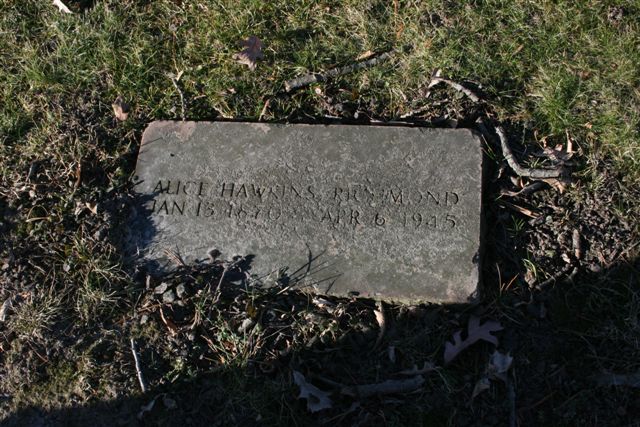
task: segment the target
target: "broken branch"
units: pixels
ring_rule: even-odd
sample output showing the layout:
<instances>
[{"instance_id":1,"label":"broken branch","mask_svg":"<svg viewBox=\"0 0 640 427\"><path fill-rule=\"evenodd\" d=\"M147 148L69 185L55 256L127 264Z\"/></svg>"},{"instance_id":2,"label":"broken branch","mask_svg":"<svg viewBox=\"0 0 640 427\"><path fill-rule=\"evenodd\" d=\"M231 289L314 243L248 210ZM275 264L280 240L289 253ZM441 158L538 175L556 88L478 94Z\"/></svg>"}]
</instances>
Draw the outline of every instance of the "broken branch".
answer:
<instances>
[{"instance_id":1,"label":"broken branch","mask_svg":"<svg viewBox=\"0 0 640 427\"><path fill-rule=\"evenodd\" d=\"M340 393L354 397L364 398L376 395L396 394L407 393L414 391L420 388L424 382L424 378L420 375L412 378L400 380L388 380L381 383L350 386L343 387Z\"/></svg>"},{"instance_id":2,"label":"broken branch","mask_svg":"<svg viewBox=\"0 0 640 427\"><path fill-rule=\"evenodd\" d=\"M396 53L396 50L394 49L373 58L360 62L340 67L335 68L323 73L311 73L289 80L285 82L285 88L287 92L319 82L342 75L365 69L370 68L393 57Z\"/></svg>"},{"instance_id":3,"label":"broken branch","mask_svg":"<svg viewBox=\"0 0 640 427\"><path fill-rule=\"evenodd\" d=\"M183 91L181 89L178 84L178 79L181 77L182 73L181 73L177 76L170 74L169 76L175 88L179 95L181 103L181 117L182 121L186 121L186 103Z\"/></svg>"},{"instance_id":4,"label":"broken branch","mask_svg":"<svg viewBox=\"0 0 640 427\"><path fill-rule=\"evenodd\" d=\"M529 177L535 179L558 178L564 175L564 171L562 167L550 169L539 169L525 168L520 165L516 159L508 144L507 138L505 133L501 126L495 126L495 131L499 138L504 157L508 164L517 175L524 177Z\"/></svg>"},{"instance_id":5,"label":"broken branch","mask_svg":"<svg viewBox=\"0 0 640 427\"><path fill-rule=\"evenodd\" d=\"M462 93L468 97L472 101L476 103L480 101L480 97L476 95L473 91L455 82L448 79L442 78L436 75L432 78L428 88L432 88L432 87L441 83L445 83L446 84L455 90Z\"/></svg>"},{"instance_id":6,"label":"broken branch","mask_svg":"<svg viewBox=\"0 0 640 427\"><path fill-rule=\"evenodd\" d=\"M136 348L135 342L132 337L130 340L132 354L133 354L136 372L137 376L142 392L146 393L147 389L142 372L139 357Z\"/></svg>"}]
</instances>

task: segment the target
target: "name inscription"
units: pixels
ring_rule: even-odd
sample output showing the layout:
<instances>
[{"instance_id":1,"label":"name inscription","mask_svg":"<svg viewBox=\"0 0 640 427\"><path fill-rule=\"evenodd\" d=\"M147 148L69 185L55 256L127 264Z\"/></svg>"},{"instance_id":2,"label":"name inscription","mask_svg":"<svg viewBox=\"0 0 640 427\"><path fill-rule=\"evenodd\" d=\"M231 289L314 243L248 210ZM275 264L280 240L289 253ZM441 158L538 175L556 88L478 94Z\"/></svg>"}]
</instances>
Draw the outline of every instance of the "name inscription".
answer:
<instances>
[{"instance_id":1,"label":"name inscription","mask_svg":"<svg viewBox=\"0 0 640 427\"><path fill-rule=\"evenodd\" d=\"M173 217L198 217L213 221L230 221L264 226L295 223L310 223L325 224L334 227L351 227L355 229L370 227L397 227L418 229L450 231L458 227L460 221L457 210L462 196L458 190L432 188L413 188L367 183L351 183L347 185L329 185L321 187L316 184L295 183L221 182L210 182L199 180L159 179L153 187L154 198L147 206L154 214Z\"/></svg>"}]
</instances>

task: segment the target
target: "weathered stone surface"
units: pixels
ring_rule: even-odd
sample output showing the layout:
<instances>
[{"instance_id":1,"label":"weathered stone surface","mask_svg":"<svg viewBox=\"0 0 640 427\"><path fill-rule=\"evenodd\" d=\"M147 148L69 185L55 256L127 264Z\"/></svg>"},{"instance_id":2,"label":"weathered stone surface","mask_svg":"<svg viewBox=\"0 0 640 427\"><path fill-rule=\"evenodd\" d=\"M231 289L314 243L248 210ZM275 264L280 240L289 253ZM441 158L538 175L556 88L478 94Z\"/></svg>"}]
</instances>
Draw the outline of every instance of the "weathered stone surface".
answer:
<instances>
[{"instance_id":1,"label":"weathered stone surface","mask_svg":"<svg viewBox=\"0 0 640 427\"><path fill-rule=\"evenodd\" d=\"M482 152L479 138L472 131L399 127L326 125L288 125L218 122L209 123L159 121L151 124L144 133L136 170L136 189L146 205L132 221L133 242L138 252L160 269L169 268L165 250L176 252L186 261L205 260L212 248L219 249L227 260L236 254L252 256L251 272L268 281L283 267L299 286L310 286L323 293L346 295L356 292L361 296L408 301L465 302L477 292L480 271Z\"/></svg>"}]
</instances>

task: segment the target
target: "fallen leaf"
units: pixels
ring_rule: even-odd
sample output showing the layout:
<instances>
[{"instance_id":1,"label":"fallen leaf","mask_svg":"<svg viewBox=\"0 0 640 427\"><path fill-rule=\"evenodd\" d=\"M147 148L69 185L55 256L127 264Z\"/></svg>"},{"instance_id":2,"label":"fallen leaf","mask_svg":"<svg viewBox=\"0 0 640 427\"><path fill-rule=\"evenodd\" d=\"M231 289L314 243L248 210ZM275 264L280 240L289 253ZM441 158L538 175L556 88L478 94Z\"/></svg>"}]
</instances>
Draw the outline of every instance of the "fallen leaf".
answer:
<instances>
[{"instance_id":1,"label":"fallen leaf","mask_svg":"<svg viewBox=\"0 0 640 427\"><path fill-rule=\"evenodd\" d=\"M118 96L112 105L113 111L115 116L117 120L122 121L127 120L130 109L130 106L123 100L121 96Z\"/></svg>"},{"instance_id":2,"label":"fallen leaf","mask_svg":"<svg viewBox=\"0 0 640 427\"><path fill-rule=\"evenodd\" d=\"M602 374L591 377L599 386L626 386L634 388L640 388L640 373L630 374L620 374L606 373Z\"/></svg>"},{"instance_id":3,"label":"fallen leaf","mask_svg":"<svg viewBox=\"0 0 640 427\"><path fill-rule=\"evenodd\" d=\"M324 409L328 409L332 407L332 402L329 396L330 394L319 389L306 381L305 377L299 371L293 371L293 376L294 382L300 389L299 399L303 398L307 400L307 409L311 412L317 412Z\"/></svg>"},{"instance_id":4,"label":"fallen leaf","mask_svg":"<svg viewBox=\"0 0 640 427\"><path fill-rule=\"evenodd\" d=\"M396 360L396 351L395 346L389 346L387 349L387 353L389 361L393 364L395 364Z\"/></svg>"},{"instance_id":5,"label":"fallen leaf","mask_svg":"<svg viewBox=\"0 0 640 427\"><path fill-rule=\"evenodd\" d=\"M425 361L422 368L418 369L416 365L414 364L412 368L398 372L398 375L411 375L409 376L419 375L433 371L437 369L435 365L430 362L426 361Z\"/></svg>"},{"instance_id":6,"label":"fallen leaf","mask_svg":"<svg viewBox=\"0 0 640 427\"><path fill-rule=\"evenodd\" d=\"M72 14L73 12L60 0L53 0L53 4L62 12L68 14Z\"/></svg>"},{"instance_id":7,"label":"fallen leaf","mask_svg":"<svg viewBox=\"0 0 640 427\"><path fill-rule=\"evenodd\" d=\"M478 380L474 388L471 399L472 401L480 394L484 391L489 389L490 387L490 381L488 377L484 376L479 380Z\"/></svg>"},{"instance_id":8,"label":"fallen leaf","mask_svg":"<svg viewBox=\"0 0 640 427\"><path fill-rule=\"evenodd\" d=\"M176 409L177 408L177 404L175 400L165 395L162 399L163 404L167 409L172 410Z\"/></svg>"},{"instance_id":9,"label":"fallen leaf","mask_svg":"<svg viewBox=\"0 0 640 427\"><path fill-rule=\"evenodd\" d=\"M369 58L374 55L374 52L370 50L368 50L363 53L359 55L356 59L356 61L360 61Z\"/></svg>"},{"instance_id":10,"label":"fallen leaf","mask_svg":"<svg viewBox=\"0 0 640 427\"><path fill-rule=\"evenodd\" d=\"M381 343L386 330L386 324L383 304L379 302L377 304L377 308L374 312L377 322L379 326L379 333L375 343L374 344L373 348L377 348Z\"/></svg>"},{"instance_id":11,"label":"fallen leaf","mask_svg":"<svg viewBox=\"0 0 640 427\"><path fill-rule=\"evenodd\" d=\"M478 341L483 340L496 345L498 344L498 339L490 333L502 330L503 328L499 322L491 320L486 321L484 324L480 324L480 319L472 315L469 319L467 331L468 331L468 336L464 341L461 337L462 330L458 331L453 334L453 343L449 342L445 344L444 360L445 364L450 363L461 352Z\"/></svg>"},{"instance_id":12,"label":"fallen leaf","mask_svg":"<svg viewBox=\"0 0 640 427\"><path fill-rule=\"evenodd\" d=\"M561 178L544 178L538 179L548 184L562 194L566 189L567 186L571 183L571 179L563 177L559 177Z\"/></svg>"},{"instance_id":13,"label":"fallen leaf","mask_svg":"<svg viewBox=\"0 0 640 427\"><path fill-rule=\"evenodd\" d=\"M7 318L7 316L9 312L13 307L13 302L11 297L6 299L0 308L0 323L5 322Z\"/></svg>"},{"instance_id":14,"label":"fallen leaf","mask_svg":"<svg viewBox=\"0 0 640 427\"><path fill-rule=\"evenodd\" d=\"M241 45L245 47L242 51L233 55L233 59L237 61L238 63L247 65L250 70L255 70L256 66L257 59L261 59L263 56L262 49L263 45L259 38L254 36L250 36L247 40L241 42Z\"/></svg>"},{"instance_id":15,"label":"fallen leaf","mask_svg":"<svg viewBox=\"0 0 640 427\"><path fill-rule=\"evenodd\" d=\"M92 204L88 202L85 203L86 208L90 210L90 211L93 215L97 215L98 211L98 206L96 202L96 204Z\"/></svg>"},{"instance_id":16,"label":"fallen leaf","mask_svg":"<svg viewBox=\"0 0 640 427\"><path fill-rule=\"evenodd\" d=\"M490 388L491 379L498 379L507 384L508 379L506 374L513 362L513 358L509 353L504 354L496 350L491 356L487 366L485 374L477 381L473 391L471 399L472 401L480 394L484 391Z\"/></svg>"},{"instance_id":17,"label":"fallen leaf","mask_svg":"<svg viewBox=\"0 0 640 427\"><path fill-rule=\"evenodd\" d=\"M140 421L144 417L145 413L150 412L152 411L155 405L156 401L160 396L157 396L146 405L142 405L139 412L138 413L137 417Z\"/></svg>"},{"instance_id":18,"label":"fallen leaf","mask_svg":"<svg viewBox=\"0 0 640 427\"><path fill-rule=\"evenodd\" d=\"M164 315L162 307L161 306L159 311L161 319L166 326L172 336L178 335L179 329L177 326L171 319L167 319Z\"/></svg>"},{"instance_id":19,"label":"fallen leaf","mask_svg":"<svg viewBox=\"0 0 640 427\"><path fill-rule=\"evenodd\" d=\"M564 164L571 160L575 153L572 151L566 150L561 145L554 148L550 148L548 147L543 150L543 154L553 162L556 164Z\"/></svg>"},{"instance_id":20,"label":"fallen leaf","mask_svg":"<svg viewBox=\"0 0 640 427\"><path fill-rule=\"evenodd\" d=\"M500 351L496 350L491 356L487 369L487 373L490 378L494 378L499 379L506 383L507 379L506 373L510 368L513 361L513 357L509 353L505 354L501 353Z\"/></svg>"},{"instance_id":21,"label":"fallen leaf","mask_svg":"<svg viewBox=\"0 0 640 427\"><path fill-rule=\"evenodd\" d=\"M431 80L429 84L428 83L427 89L430 89L440 83L440 79L442 75L442 71L439 69L432 71Z\"/></svg>"}]
</instances>

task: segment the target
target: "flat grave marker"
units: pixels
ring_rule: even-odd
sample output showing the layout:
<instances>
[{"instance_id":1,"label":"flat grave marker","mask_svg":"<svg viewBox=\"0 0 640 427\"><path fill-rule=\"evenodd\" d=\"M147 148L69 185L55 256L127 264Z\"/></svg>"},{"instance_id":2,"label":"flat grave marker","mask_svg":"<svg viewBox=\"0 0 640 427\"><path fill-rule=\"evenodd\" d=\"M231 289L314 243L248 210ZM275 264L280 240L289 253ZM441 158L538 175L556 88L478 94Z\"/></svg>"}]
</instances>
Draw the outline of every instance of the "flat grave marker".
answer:
<instances>
[{"instance_id":1,"label":"flat grave marker","mask_svg":"<svg viewBox=\"0 0 640 427\"><path fill-rule=\"evenodd\" d=\"M132 243L136 252L160 270L172 268L165 251L177 252L187 263L207 259L207 253L215 247L226 260L237 254L251 257L251 273L267 281L283 268L301 286L309 286L321 293L359 296L412 302L423 301L464 303L477 295L480 273L481 243L482 149L479 137L469 130L376 126L277 124L225 122L185 122L159 121L151 123L144 133L136 167L135 188L145 205L131 221Z\"/></svg>"}]
</instances>

